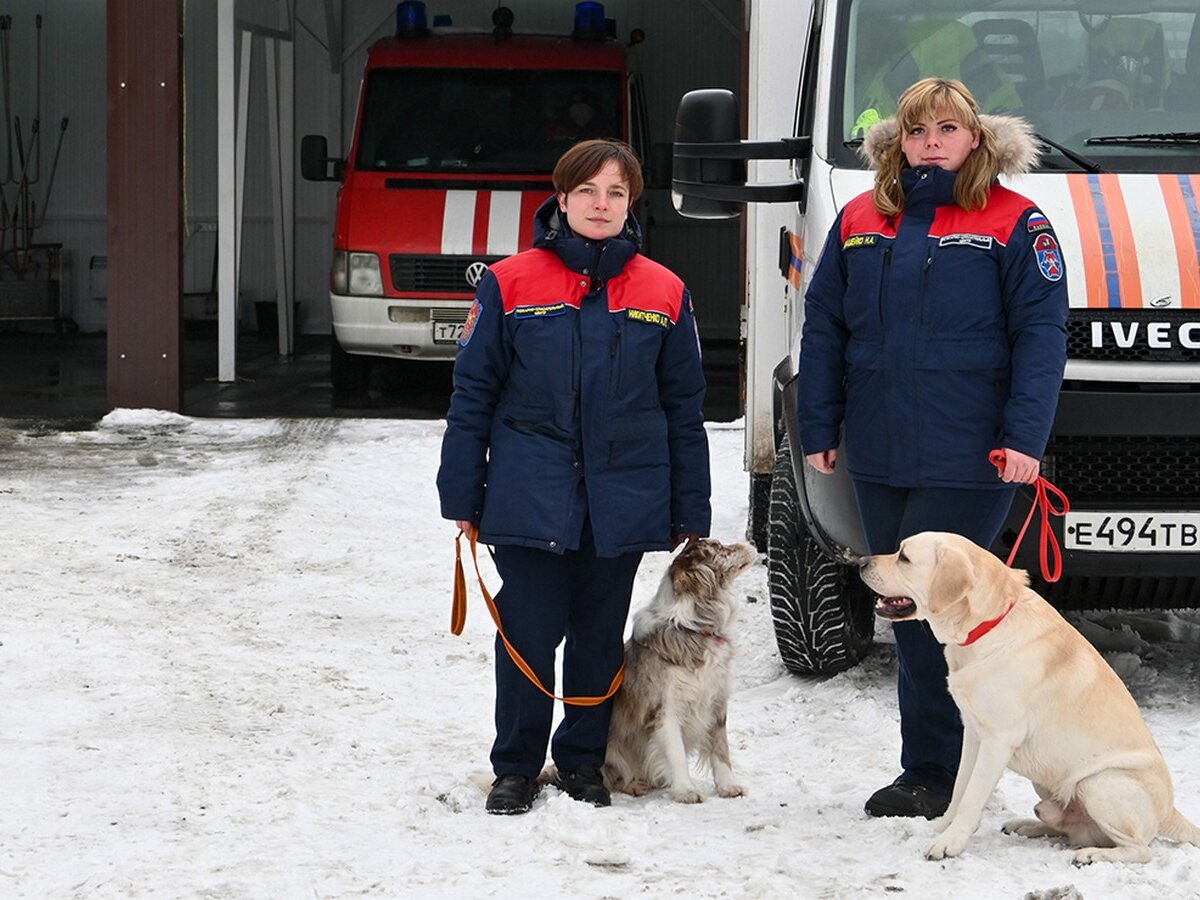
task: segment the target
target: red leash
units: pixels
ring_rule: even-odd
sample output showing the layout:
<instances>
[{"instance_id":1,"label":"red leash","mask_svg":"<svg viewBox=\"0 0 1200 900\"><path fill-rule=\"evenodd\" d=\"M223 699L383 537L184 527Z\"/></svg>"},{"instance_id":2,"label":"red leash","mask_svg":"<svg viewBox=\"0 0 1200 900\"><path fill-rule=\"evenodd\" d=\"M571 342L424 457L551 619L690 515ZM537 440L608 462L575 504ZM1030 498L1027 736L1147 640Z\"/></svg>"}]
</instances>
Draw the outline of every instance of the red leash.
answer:
<instances>
[{"instance_id":1,"label":"red leash","mask_svg":"<svg viewBox=\"0 0 1200 900\"><path fill-rule=\"evenodd\" d=\"M1061 578L1063 565L1061 548L1050 522L1050 516L1064 517L1070 509L1069 499L1063 492L1040 475L1033 484L1036 494L1035 499L1013 546L1006 564L1011 567L1035 513L1040 511L1040 563L1042 575L1047 582L1056 582ZM989 459L999 472L1003 474L1006 464L1005 450L997 449L989 453ZM1055 495L1061 503L1060 509L1053 505L1050 494ZM1054 561L1052 570L1048 558L1051 553Z\"/></svg>"}]
</instances>

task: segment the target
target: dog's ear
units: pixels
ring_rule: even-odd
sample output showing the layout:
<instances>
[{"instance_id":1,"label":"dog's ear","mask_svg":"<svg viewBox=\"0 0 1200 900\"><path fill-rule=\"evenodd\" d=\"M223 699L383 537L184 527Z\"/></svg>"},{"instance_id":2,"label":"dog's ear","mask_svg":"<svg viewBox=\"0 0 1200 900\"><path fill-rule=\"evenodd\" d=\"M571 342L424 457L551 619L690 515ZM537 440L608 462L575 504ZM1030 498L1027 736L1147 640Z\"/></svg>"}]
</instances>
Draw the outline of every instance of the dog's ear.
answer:
<instances>
[{"instance_id":1,"label":"dog's ear","mask_svg":"<svg viewBox=\"0 0 1200 900\"><path fill-rule=\"evenodd\" d=\"M713 589L716 584L716 578L711 564L713 552L711 545L706 542L699 542L681 552L670 565L669 570L673 590L678 595L697 595Z\"/></svg>"},{"instance_id":2,"label":"dog's ear","mask_svg":"<svg viewBox=\"0 0 1200 900\"><path fill-rule=\"evenodd\" d=\"M935 615L943 612L963 598L976 585L976 573L968 554L958 547L942 544L937 548L935 565L927 600L929 612Z\"/></svg>"}]
</instances>

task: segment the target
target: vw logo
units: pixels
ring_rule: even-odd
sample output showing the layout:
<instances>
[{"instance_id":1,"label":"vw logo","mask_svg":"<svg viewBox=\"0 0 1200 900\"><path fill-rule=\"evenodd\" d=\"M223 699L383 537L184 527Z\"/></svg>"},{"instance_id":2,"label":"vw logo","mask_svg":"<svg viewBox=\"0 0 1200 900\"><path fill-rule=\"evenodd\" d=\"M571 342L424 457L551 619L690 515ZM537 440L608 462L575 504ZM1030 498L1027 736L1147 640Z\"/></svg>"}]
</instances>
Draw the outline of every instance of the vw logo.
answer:
<instances>
[{"instance_id":1,"label":"vw logo","mask_svg":"<svg viewBox=\"0 0 1200 900\"><path fill-rule=\"evenodd\" d=\"M472 287L476 287L482 279L488 269L488 265L482 262L477 261L470 264L466 269L464 275L466 281Z\"/></svg>"}]
</instances>

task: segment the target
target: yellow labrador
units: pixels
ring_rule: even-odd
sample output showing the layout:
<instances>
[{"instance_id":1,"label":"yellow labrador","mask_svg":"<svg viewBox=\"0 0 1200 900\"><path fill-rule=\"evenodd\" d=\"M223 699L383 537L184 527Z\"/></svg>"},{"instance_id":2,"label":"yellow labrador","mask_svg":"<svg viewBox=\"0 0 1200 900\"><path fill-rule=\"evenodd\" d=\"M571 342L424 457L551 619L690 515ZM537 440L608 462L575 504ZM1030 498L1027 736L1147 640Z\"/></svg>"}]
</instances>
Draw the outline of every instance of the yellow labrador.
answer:
<instances>
[{"instance_id":1,"label":"yellow labrador","mask_svg":"<svg viewBox=\"0 0 1200 900\"><path fill-rule=\"evenodd\" d=\"M1077 865L1104 860L1142 863L1150 859L1149 843L1157 836L1200 846L1200 831L1175 809L1171 779L1164 760L1131 695L1105 660L1051 605L1029 588L1026 572L1012 569L962 536L927 531L904 540L896 554L868 557L861 562L861 579L881 596L875 612L889 620L925 619L945 649L950 692L962 713L964 736L960 765L949 808L934 824L941 834L926 853L930 859L958 856L979 825L983 810L1006 767L1031 780L1041 800L1034 809L1038 818L1009 821L1003 831L1032 837L1064 835L1075 848Z\"/></svg>"}]
</instances>

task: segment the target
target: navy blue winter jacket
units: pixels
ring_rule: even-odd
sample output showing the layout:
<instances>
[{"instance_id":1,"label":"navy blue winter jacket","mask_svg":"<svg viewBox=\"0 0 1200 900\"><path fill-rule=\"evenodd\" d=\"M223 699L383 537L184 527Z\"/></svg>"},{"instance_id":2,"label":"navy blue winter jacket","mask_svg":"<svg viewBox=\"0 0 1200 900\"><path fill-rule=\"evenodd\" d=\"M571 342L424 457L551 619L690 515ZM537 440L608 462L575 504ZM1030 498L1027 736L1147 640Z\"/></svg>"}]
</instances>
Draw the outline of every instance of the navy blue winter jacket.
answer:
<instances>
[{"instance_id":1,"label":"navy blue winter jacket","mask_svg":"<svg viewBox=\"0 0 1200 900\"><path fill-rule=\"evenodd\" d=\"M839 427L845 423L845 449L839 457L856 479L899 486L1006 487L987 458L990 450L1006 446L1040 459L1049 438L1066 358L1067 293L1062 255L1050 223L1030 200L996 184L984 209L968 212L952 202L956 174L935 167L903 170L906 203L902 215L894 221L877 212L869 192L850 201L834 222L806 295L798 385L800 435L805 455L839 446Z\"/></svg>"},{"instance_id":2,"label":"navy blue winter jacket","mask_svg":"<svg viewBox=\"0 0 1200 900\"><path fill-rule=\"evenodd\" d=\"M444 518L477 522L482 542L536 547L556 552L578 548L585 518L589 515L598 555L611 557L625 552L670 549L674 534L707 534L710 526L709 456L702 407L705 391L698 336L689 293L676 275L638 253L640 234L631 216L622 235L598 243L574 235L552 197L536 213L534 248L494 264L480 284L459 348L437 482Z\"/></svg>"}]
</instances>

